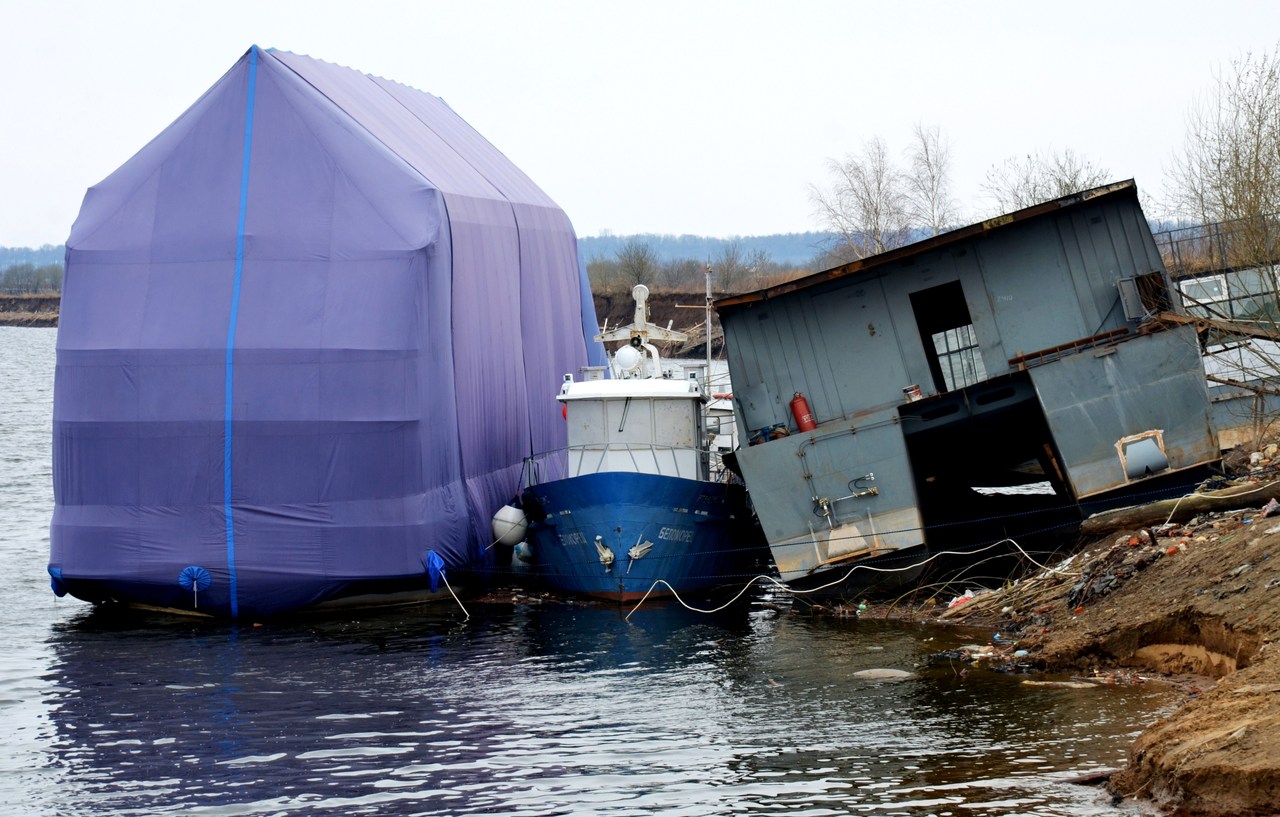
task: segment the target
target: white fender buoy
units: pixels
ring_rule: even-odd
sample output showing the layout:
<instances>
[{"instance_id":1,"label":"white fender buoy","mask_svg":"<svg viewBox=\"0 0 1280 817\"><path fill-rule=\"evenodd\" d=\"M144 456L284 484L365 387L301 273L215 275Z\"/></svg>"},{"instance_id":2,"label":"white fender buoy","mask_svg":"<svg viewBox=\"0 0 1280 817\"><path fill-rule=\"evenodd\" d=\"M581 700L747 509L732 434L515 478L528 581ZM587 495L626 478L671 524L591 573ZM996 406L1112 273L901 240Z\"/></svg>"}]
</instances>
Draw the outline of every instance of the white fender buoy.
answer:
<instances>
[{"instance_id":1,"label":"white fender buoy","mask_svg":"<svg viewBox=\"0 0 1280 817\"><path fill-rule=\"evenodd\" d=\"M492 531L495 543L513 547L525 538L527 522L524 512L519 508L509 505L504 505L492 517Z\"/></svg>"}]
</instances>

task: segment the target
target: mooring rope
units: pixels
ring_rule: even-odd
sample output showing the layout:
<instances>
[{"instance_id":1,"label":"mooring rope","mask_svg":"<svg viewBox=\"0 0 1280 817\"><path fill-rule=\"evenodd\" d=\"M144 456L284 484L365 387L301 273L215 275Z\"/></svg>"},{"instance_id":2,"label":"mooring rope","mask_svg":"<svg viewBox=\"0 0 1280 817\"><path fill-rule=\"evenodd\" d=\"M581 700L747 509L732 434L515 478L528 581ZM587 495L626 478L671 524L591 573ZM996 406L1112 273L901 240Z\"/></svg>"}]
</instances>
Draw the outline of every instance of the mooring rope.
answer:
<instances>
[{"instance_id":1,"label":"mooring rope","mask_svg":"<svg viewBox=\"0 0 1280 817\"><path fill-rule=\"evenodd\" d=\"M747 592L757 582L763 580L792 595L799 596L807 595L831 588L844 582L858 569L882 573L898 573L917 569L944 555L969 556L989 550L1006 543L1012 544L1029 562L1042 570L1069 575L1077 574L1041 564L1012 538L1005 538L978 549L959 551L939 551L919 561L902 567L888 568L864 564L853 565L840 578L814 588L796 589L773 577L763 574L753 577L730 599L718 607L707 609L692 606L681 597L676 589L663 579L656 580L627 615L627 619L642 606L656 588L661 584L671 591L672 596L680 605L693 612L708 614L720 612L733 604Z\"/></svg>"},{"instance_id":2,"label":"mooring rope","mask_svg":"<svg viewBox=\"0 0 1280 817\"><path fill-rule=\"evenodd\" d=\"M453 590L447 579L447 577L443 571L441 571L440 575L446 587L457 603L467 619L471 616L457 595Z\"/></svg>"}]
</instances>

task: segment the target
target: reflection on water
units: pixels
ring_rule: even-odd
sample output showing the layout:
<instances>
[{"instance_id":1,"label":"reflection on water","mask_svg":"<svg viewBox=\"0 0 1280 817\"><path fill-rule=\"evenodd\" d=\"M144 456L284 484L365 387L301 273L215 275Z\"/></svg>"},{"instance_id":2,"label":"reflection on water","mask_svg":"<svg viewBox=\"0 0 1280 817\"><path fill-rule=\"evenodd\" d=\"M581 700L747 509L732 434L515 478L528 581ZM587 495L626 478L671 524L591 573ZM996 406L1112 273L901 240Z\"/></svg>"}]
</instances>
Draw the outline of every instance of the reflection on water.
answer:
<instances>
[{"instance_id":1,"label":"reflection on water","mask_svg":"<svg viewBox=\"0 0 1280 817\"><path fill-rule=\"evenodd\" d=\"M1071 775L1118 765L1134 733L1171 699L1161 687L1074 689L1021 685L1016 678L923 663L929 654L988 635L872 621L811 618L753 603L709 617L668 605L645 606L629 622L616 608L532 599L468 600L469 621L452 604L336 619L236 626L181 619L110 615L70 600L54 601L47 582L49 380L52 372L52 332L0 329L0 381L7 416L0 468L8 512L0 527L0 767L0 802L8 813L61 815L528 814L676 815L737 814L981 814L1096 815L1117 813L1098 791L1065 783ZM914 678L894 683L859 681L853 673L879 667L920 670Z\"/></svg>"},{"instance_id":2,"label":"reflection on water","mask_svg":"<svg viewBox=\"0 0 1280 817\"><path fill-rule=\"evenodd\" d=\"M235 813L593 814L834 813L862 810L922 814L983 803L988 813L1096 814L1109 811L1096 792L1054 781L1118 763L1134 729L1164 697L1157 688L1084 690L1020 685L1018 679L935 666L904 682L860 682L852 674L871 667L917 668L928 653L957 643L952 634L884 622L816 620L759 609L731 611L711 619L670 607L643 610L629 623L614 608L552 603L472 605L472 620L443 607L341 621L235 627L81 614L52 628L44 706L53 725L47 758L64 773L59 792L46 794L50 806L79 813Z\"/></svg>"}]
</instances>

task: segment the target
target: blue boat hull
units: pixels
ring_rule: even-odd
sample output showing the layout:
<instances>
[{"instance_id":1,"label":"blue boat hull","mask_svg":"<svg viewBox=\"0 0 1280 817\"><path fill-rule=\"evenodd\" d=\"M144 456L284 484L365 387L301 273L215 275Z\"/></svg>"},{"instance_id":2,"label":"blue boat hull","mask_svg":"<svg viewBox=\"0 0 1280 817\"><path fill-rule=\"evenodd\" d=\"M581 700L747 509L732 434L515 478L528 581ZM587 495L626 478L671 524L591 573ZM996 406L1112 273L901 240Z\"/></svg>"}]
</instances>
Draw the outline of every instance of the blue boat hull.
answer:
<instances>
[{"instance_id":1,"label":"blue boat hull","mask_svg":"<svg viewBox=\"0 0 1280 817\"><path fill-rule=\"evenodd\" d=\"M638 600L650 592L657 595L704 593L725 586L742 586L767 566L767 548L747 504L743 486L630 472L606 472L563 479L529 487L522 496L529 523L527 536L537 574L551 589L621 602ZM634 547L645 552L636 559L627 555Z\"/></svg>"}]
</instances>

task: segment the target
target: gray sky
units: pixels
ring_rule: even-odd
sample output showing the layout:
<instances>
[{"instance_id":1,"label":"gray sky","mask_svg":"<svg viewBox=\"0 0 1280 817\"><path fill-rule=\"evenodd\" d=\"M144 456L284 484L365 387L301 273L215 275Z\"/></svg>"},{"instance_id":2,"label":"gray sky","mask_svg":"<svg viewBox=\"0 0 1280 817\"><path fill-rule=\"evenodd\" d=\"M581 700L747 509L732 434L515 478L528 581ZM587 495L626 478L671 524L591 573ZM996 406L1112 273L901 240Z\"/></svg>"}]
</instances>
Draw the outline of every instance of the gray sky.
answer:
<instances>
[{"instance_id":1,"label":"gray sky","mask_svg":"<svg viewBox=\"0 0 1280 817\"><path fill-rule=\"evenodd\" d=\"M79 2L0 1L0 246L63 243L87 188L109 174L178 116L255 44L301 53L383 76L440 96L528 174L567 212L580 235L654 233L742 236L821 229L810 204L808 186L827 182L826 161L859 151L867 139L879 135L896 155L906 151L915 122L939 126L952 145L952 182L969 221L991 213L980 186L989 168L1015 155L1068 148L1111 171L1113 179L1135 178L1149 206L1158 204L1170 159L1182 143L1187 112L1234 56L1273 49L1280 35L1280 3L1239 0L1139 2L776 2L623 2L365 0L361 3L223 0L217 3L139 0Z\"/></svg>"}]
</instances>

